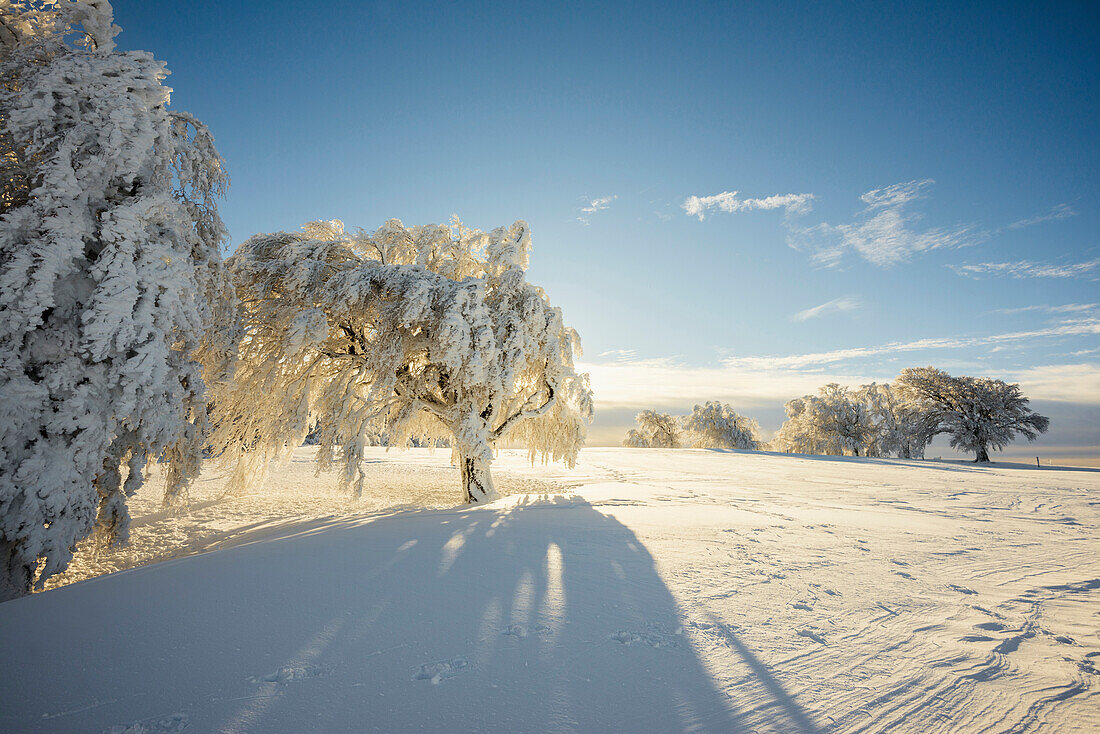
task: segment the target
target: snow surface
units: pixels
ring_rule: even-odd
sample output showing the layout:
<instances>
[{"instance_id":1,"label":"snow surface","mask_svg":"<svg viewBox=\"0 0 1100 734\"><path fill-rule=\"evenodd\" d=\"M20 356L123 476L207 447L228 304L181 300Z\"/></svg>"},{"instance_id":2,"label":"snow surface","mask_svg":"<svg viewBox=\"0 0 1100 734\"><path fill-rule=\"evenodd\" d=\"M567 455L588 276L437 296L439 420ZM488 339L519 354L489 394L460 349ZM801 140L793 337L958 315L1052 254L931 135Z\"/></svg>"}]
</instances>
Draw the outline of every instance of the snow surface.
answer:
<instances>
[{"instance_id":1,"label":"snow surface","mask_svg":"<svg viewBox=\"0 0 1100 734\"><path fill-rule=\"evenodd\" d=\"M301 449L260 494L218 500L222 478L210 474L195 487L193 513L170 517L155 511L156 485L135 497L134 547L112 558L81 551L65 580L186 553L193 555L68 585L0 606L0 732L641 731L1094 731L1100 728L1100 491L1100 472L945 462L791 456L733 451L587 449L573 472L556 465L530 467L523 452L505 451L495 466L498 489L513 494L488 506L438 509L459 498L457 473L447 465L449 451L369 452L367 490L357 504L334 492L335 476L313 477L309 449Z\"/></svg>"}]
</instances>

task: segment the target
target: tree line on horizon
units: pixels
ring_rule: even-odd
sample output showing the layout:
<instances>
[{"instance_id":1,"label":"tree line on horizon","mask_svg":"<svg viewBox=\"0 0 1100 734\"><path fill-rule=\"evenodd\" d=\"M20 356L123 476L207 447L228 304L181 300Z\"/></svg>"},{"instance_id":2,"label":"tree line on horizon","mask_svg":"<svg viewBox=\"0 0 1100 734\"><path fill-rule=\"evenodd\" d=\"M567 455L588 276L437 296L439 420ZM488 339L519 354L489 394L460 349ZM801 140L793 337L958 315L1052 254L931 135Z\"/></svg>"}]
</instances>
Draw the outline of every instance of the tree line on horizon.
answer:
<instances>
[{"instance_id":1,"label":"tree line on horizon","mask_svg":"<svg viewBox=\"0 0 1100 734\"><path fill-rule=\"evenodd\" d=\"M784 407L787 419L770 442L761 441L757 421L739 415L731 406L717 402L696 405L690 415L679 417L652 410L641 411L623 443L624 447L760 449L789 453L873 457L924 458L925 449L937 435L948 434L951 447L974 454L976 463L990 462L989 450L999 450L1020 436L1031 442L1048 429L1050 420L1032 410L1019 385L996 379L955 376L930 366L904 369L894 383L872 383L853 389L833 383L820 387L817 393L790 400Z\"/></svg>"}]
</instances>

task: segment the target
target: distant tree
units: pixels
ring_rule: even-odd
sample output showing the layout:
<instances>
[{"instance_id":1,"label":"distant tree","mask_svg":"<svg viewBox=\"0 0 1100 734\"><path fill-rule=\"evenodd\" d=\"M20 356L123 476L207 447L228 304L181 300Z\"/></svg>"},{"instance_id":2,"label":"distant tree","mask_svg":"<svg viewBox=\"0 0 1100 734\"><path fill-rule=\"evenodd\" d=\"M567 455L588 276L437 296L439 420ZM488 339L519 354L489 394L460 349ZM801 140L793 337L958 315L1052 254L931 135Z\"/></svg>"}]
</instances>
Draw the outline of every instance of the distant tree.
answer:
<instances>
[{"instance_id":1,"label":"distant tree","mask_svg":"<svg viewBox=\"0 0 1100 734\"><path fill-rule=\"evenodd\" d=\"M809 409L808 400L811 396L797 397L784 404L786 419L774 436L770 444L773 449L784 452L812 454L820 453L821 440L813 433L814 427L808 416Z\"/></svg>"},{"instance_id":2,"label":"distant tree","mask_svg":"<svg viewBox=\"0 0 1100 734\"><path fill-rule=\"evenodd\" d=\"M919 404L928 418L932 433L949 433L951 447L975 453L975 463L990 462L989 449L999 450L1019 436L1032 441L1049 428L1049 418L1036 413L1028 407L1029 399L1021 394L1020 385L987 378L954 377L943 371L930 367L905 369L895 382L896 389L904 398Z\"/></svg>"},{"instance_id":3,"label":"distant tree","mask_svg":"<svg viewBox=\"0 0 1100 734\"><path fill-rule=\"evenodd\" d=\"M817 395L807 395L788 402L784 407L788 418L777 434L774 445L781 450L798 453L836 455L860 455L871 442L871 436L874 429L871 412L859 395L836 383L831 383L820 388Z\"/></svg>"},{"instance_id":4,"label":"distant tree","mask_svg":"<svg viewBox=\"0 0 1100 734\"><path fill-rule=\"evenodd\" d=\"M864 453L868 456L885 456L894 455L903 459L923 458L925 448L933 438L933 429L928 414L922 410L919 402L905 399L888 383L872 383L861 387L857 393L857 398L864 403L871 417L872 427L867 436Z\"/></svg>"},{"instance_id":5,"label":"distant tree","mask_svg":"<svg viewBox=\"0 0 1100 734\"><path fill-rule=\"evenodd\" d=\"M684 417L681 421L688 445L694 448L715 448L756 450L760 448L759 425L755 420L739 415L727 404L714 401L694 406L692 413Z\"/></svg>"},{"instance_id":6,"label":"distant tree","mask_svg":"<svg viewBox=\"0 0 1100 734\"><path fill-rule=\"evenodd\" d=\"M669 414L646 409L636 415L637 428L631 429L623 442L624 446L636 448L678 448L682 447L681 428L677 419Z\"/></svg>"},{"instance_id":7,"label":"distant tree","mask_svg":"<svg viewBox=\"0 0 1100 734\"><path fill-rule=\"evenodd\" d=\"M0 599L22 594L68 565L75 543L93 533L104 543L122 542L128 531L127 498L137 489L150 458L169 462L167 500L176 496L198 469L206 420L205 381L226 373L234 346L234 301L218 248L228 238L214 202L228 181L208 129L189 115L169 111L164 65L145 52L115 52L111 6L106 2L1 2L0 7L0 343Z\"/></svg>"},{"instance_id":8,"label":"distant tree","mask_svg":"<svg viewBox=\"0 0 1100 734\"><path fill-rule=\"evenodd\" d=\"M337 451L344 466L343 483L361 493L363 446L376 435L399 447L414 441L450 440L466 502L483 502L497 497L490 473L494 445L502 441L519 442L537 455L574 464L593 411L587 375L576 373L573 360L580 340L542 290L525 279L531 243L528 226L521 222L486 233L464 227L457 219L451 224L407 227L392 219L373 234L345 232L341 221L309 223L302 232L253 236L228 260L243 307L247 337L242 341L234 380L217 393L213 446L238 465L232 484L239 487L255 480L272 460L297 444L315 427L320 467L331 464Z\"/></svg>"}]
</instances>

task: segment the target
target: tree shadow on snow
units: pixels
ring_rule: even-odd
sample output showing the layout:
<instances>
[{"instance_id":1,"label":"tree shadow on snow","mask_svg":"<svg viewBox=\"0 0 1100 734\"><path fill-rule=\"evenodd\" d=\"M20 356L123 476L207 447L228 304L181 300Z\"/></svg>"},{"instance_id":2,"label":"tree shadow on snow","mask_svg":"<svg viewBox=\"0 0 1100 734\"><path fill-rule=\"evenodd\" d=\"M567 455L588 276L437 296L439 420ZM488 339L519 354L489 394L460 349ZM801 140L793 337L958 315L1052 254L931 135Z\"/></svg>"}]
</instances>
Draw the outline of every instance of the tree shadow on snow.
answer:
<instances>
[{"instance_id":1,"label":"tree shadow on snow","mask_svg":"<svg viewBox=\"0 0 1100 734\"><path fill-rule=\"evenodd\" d=\"M36 663L0 676L0 719L29 731L95 731L138 724L153 732L163 721L201 731L749 731L817 731L805 713L731 631L718 624L732 662L746 668L772 701L750 713L735 711L689 643L676 602L655 569L652 557L631 530L577 497L518 497L480 508L400 514L369 522L341 519L311 525L294 535L129 571L3 605L0 616L0 654ZM87 628L57 623L58 614L76 609Z\"/></svg>"}]
</instances>

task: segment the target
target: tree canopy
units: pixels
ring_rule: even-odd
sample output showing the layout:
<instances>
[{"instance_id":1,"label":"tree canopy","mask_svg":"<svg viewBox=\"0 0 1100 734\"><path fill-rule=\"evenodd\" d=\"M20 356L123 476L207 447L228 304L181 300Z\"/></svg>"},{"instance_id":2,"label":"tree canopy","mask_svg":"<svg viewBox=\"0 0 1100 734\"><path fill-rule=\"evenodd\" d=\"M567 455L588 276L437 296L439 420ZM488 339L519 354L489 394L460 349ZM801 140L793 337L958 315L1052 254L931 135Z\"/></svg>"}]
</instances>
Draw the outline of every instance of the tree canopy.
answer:
<instances>
[{"instance_id":1,"label":"tree canopy","mask_svg":"<svg viewBox=\"0 0 1100 734\"><path fill-rule=\"evenodd\" d=\"M115 52L110 4L103 1L13 4L4 0L0 36L0 160L3 164L0 206L0 478L0 596L26 593L37 572L38 582L68 565L74 544L95 530L105 543L125 539L128 521L126 499L140 484L146 462L155 457L169 462L168 494L173 497L198 470L207 412L204 385L214 374L227 375L236 337L233 298L219 250L226 236L215 202L228 180L207 128L189 115L169 111L164 65L145 52Z\"/></svg>"},{"instance_id":2,"label":"tree canopy","mask_svg":"<svg viewBox=\"0 0 1100 734\"><path fill-rule=\"evenodd\" d=\"M919 406L933 432L949 434L951 447L975 453L975 462L989 462L989 449L1000 450L1019 435L1032 442L1049 427L1050 419L1033 411L1018 385L990 378L954 377L943 371L930 367L904 369L896 382L897 391Z\"/></svg>"},{"instance_id":3,"label":"tree canopy","mask_svg":"<svg viewBox=\"0 0 1100 734\"><path fill-rule=\"evenodd\" d=\"M356 492L362 491L361 456L367 436L384 435L391 445L405 445L413 438L450 440L467 502L482 502L497 496L489 470L494 446L503 441L520 442L535 455L573 463L583 442L593 403L587 376L574 371L574 354L579 352L579 339L541 289L525 280L531 242L528 225L522 221L487 233L465 227L456 219L449 225L406 226L393 219L373 233L347 233L340 221L309 223L300 232L259 235L245 242L229 261L243 307L245 331L234 380L216 395L217 417L213 446L238 467L234 478L238 487L255 480L270 461L301 441L319 420L319 463L326 467L338 457L344 467L344 481ZM257 395L271 396L258 404Z\"/></svg>"}]
</instances>

